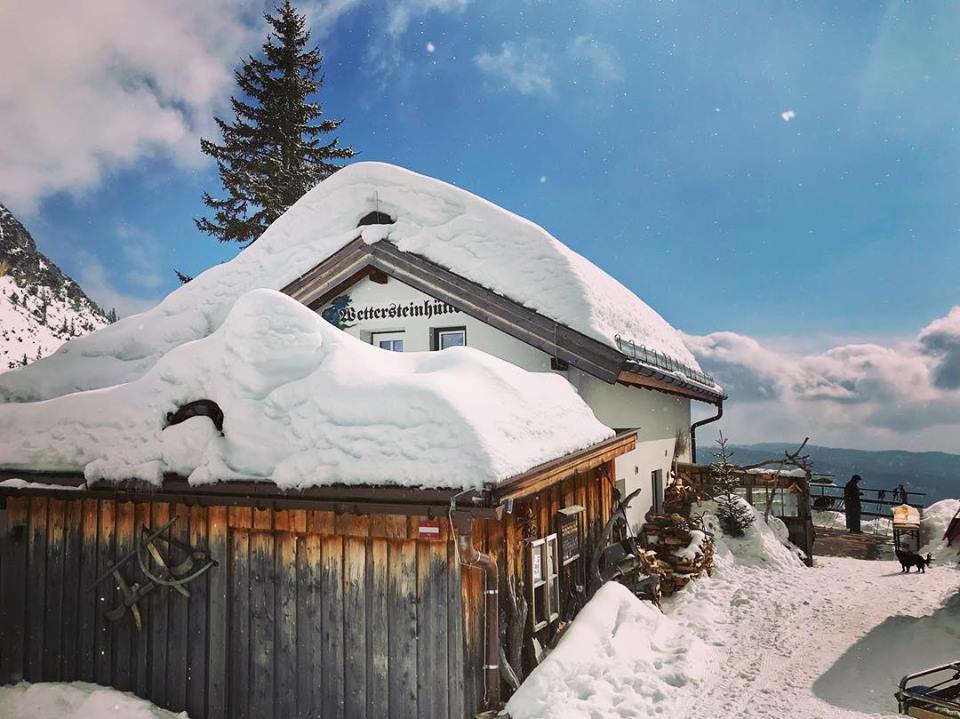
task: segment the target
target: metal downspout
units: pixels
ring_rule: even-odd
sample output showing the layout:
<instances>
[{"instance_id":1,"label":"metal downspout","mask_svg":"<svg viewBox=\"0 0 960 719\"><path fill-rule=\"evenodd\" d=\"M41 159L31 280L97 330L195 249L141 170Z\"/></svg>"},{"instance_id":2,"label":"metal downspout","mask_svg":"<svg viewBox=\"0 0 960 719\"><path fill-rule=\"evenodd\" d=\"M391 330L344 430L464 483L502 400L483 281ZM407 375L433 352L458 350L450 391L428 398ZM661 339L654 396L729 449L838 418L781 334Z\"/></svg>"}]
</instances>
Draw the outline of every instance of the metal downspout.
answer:
<instances>
[{"instance_id":1,"label":"metal downspout","mask_svg":"<svg viewBox=\"0 0 960 719\"><path fill-rule=\"evenodd\" d=\"M697 461L697 455L696 432L697 428L721 419L723 415L723 397L717 401L717 415L699 421L692 424L690 428L691 446L691 460L694 465Z\"/></svg>"},{"instance_id":2,"label":"metal downspout","mask_svg":"<svg viewBox=\"0 0 960 719\"><path fill-rule=\"evenodd\" d=\"M478 550L472 543L472 534L474 517L466 512L452 511L452 520L456 530L458 551L461 562L465 565L482 569L485 574L485 626L486 642L484 668L486 679L486 708L491 709L500 709L500 676L499 657L500 653L498 588L499 584L499 576L497 562L493 557Z\"/></svg>"}]
</instances>

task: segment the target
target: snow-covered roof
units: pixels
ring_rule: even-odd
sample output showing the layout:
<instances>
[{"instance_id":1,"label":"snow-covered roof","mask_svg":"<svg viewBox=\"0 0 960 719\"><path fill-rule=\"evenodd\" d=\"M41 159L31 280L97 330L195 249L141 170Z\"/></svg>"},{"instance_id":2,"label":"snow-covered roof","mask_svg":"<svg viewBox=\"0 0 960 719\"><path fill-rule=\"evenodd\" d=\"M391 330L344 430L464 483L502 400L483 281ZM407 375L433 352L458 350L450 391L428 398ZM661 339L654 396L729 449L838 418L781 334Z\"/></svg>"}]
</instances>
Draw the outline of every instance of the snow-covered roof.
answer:
<instances>
[{"instance_id":1,"label":"snow-covered roof","mask_svg":"<svg viewBox=\"0 0 960 719\"><path fill-rule=\"evenodd\" d=\"M188 476L192 484L235 479L270 479L283 489L333 484L391 485L446 488L476 488L495 483L613 436L613 431L600 423L570 384L558 374L532 373L475 349L457 348L432 353L394 353L376 348L341 331L304 306L277 291L262 289L242 294L218 328L203 339L182 344L165 353L142 377L114 387L72 394L41 402L0 404L0 466L11 469L84 472L87 481L137 479L159 484L166 471ZM222 437L208 417L194 417L164 429L166 414L198 398L215 401L224 413Z\"/></svg>"},{"instance_id":2,"label":"snow-covered roof","mask_svg":"<svg viewBox=\"0 0 960 719\"><path fill-rule=\"evenodd\" d=\"M157 307L70 342L53 355L18 371L0 375L0 401L31 401L128 382L142 376L173 347L208 336L220 326L239 297L254 288L281 289L356 238L358 221L374 209L396 218L395 224L363 227L362 236L369 244L385 239L404 251L414 253L616 349L617 335L697 370L697 363L677 331L631 291L538 226L462 189L397 167L378 163L357 163L344 168L309 192L268 228L261 238L231 261L212 268L166 297Z\"/></svg>"}]
</instances>

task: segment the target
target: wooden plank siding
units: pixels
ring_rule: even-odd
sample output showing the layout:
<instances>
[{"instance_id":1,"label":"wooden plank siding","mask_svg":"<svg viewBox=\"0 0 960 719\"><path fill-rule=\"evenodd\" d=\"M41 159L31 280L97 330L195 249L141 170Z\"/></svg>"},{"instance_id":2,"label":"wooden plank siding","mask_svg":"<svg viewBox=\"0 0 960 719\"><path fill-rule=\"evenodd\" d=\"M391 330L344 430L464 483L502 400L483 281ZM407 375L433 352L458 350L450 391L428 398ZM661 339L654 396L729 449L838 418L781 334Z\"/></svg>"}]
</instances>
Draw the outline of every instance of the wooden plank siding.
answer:
<instances>
[{"instance_id":1,"label":"wooden plank siding","mask_svg":"<svg viewBox=\"0 0 960 719\"><path fill-rule=\"evenodd\" d=\"M104 498L7 497L0 553L0 683L82 678L129 690L174 711L187 710L193 719L318 717L472 717L478 705L464 701L461 594L461 575L476 583L476 572L462 572L445 517L439 539L418 537L419 518L400 515L336 515L332 512L173 504L146 497L141 501L117 501L104 494ZM139 527L158 528L176 516L170 535L209 552L219 564L187 586L190 598L162 588L140 603L144 626L138 633L129 614L114 624L104 615L121 601L111 576L92 589L93 582L136 545ZM123 567L127 582L144 581L134 560ZM173 565L185 559L184 553L157 543Z\"/></svg>"},{"instance_id":2,"label":"wooden plank siding","mask_svg":"<svg viewBox=\"0 0 960 719\"><path fill-rule=\"evenodd\" d=\"M344 514L312 509L256 509L252 507L173 503L156 496L109 495L98 497L5 496L5 525L0 533L0 684L21 681L88 680L129 690L173 711L187 710L193 719L253 719L386 717L407 719L470 718L483 706L487 688L484 684L485 575L479 568L462 566L446 515ZM605 458L561 475L548 485L537 482L512 487L513 513L483 515L474 522L473 545L497 559L502 579L513 578L522 590L527 584L529 540L555 533L558 510L576 503L586 508L581 520L585 535L594 535L612 511L612 459ZM159 528L176 516L168 535L210 553L218 565L187 585L189 598L164 587L140 603L144 629L138 633L130 615L112 623L104 615L121 601L112 577L92 586L123 555L135 548L141 528ZM122 568L128 583L144 582L135 558ZM186 552L157 543L172 566L184 561ZM440 533L420 535L422 520ZM549 639L549 628L538 638Z\"/></svg>"}]
</instances>

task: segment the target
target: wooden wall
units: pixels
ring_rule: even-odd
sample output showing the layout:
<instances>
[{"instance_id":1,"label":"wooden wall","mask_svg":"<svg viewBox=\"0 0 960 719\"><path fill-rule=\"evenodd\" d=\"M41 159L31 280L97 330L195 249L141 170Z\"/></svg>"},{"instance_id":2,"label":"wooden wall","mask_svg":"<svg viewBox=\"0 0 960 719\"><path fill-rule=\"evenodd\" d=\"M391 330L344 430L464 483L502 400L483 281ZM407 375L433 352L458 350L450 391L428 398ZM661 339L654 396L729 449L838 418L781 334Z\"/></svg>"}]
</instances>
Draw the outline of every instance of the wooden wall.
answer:
<instances>
[{"instance_id":1,"label":"wooden wall","mask_svg":"<svg viewBox=\"0 0 960 719\"><path fill-rule=\"evenodd\" d=\"M576 505L584 506L585 511L579 515L585 547L596 537L612 510L612 492L614 484L614 470L612 461L595 469L575 475L538 492L515 500L512 514L505 514L501 522L490 520L475 523L474 545L496 557L501 574L515 578L524 589L527 585L526 544L524 535L528 522L526 518L532 515L533 525L529 530L538 538L557 532L556 517L561 508ZM477 570L465 569L463 575L464 638L466 679L465 696L477 706L481 706L484 694L482 667L484 646L483 626L483 574ZM509 688L504 684L501 691L503 697L509 696ZM528 640L533 632L529 625L526 634ZM545 641L548 629L538 637Z\"/></svg>"},{"instance_id":2,"label":"wooden wall","mask_svg":"<svg viewBox=\"0 0 960 719\"><path fill-rule=\"evenodd\" d=\"M85 680L132 691L174 711L187 710L193 719L260 719L321 716L325 719L364 717L427 719L471 716L479 705L476 681L465 687L464 660L483 666L476 646L463 643L464 602L471 607L466 620L477 623L480 571L460 568L445 520L440 522L439 540L418 539L418 519L395 515L352 516L305 510L258 511L248 507L200 507L151 501L119 503L108 498L67 500L33 496L7 499L6 524L0 530L0 682ZM118 602L110 579L91 592L87 587L134 544L136 525L159 527L175 515L179 518L171 530L179 539L208 549L220 565L188 585L189 600L170 590L157 590L142 603L144 630L138 634L130 617L111 624L103 614ZM140 578L128 564L124 576Z\"/></svg>"}]
</instances>

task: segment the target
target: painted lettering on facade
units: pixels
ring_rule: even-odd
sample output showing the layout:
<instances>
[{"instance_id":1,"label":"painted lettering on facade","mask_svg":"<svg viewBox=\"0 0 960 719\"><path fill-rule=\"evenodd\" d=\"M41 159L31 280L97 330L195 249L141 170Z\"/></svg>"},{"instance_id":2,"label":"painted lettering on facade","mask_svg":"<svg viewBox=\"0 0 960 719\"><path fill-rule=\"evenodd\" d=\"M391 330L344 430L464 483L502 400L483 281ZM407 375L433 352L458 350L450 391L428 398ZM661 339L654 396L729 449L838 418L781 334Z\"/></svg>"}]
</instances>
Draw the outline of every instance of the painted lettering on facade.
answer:
<instances>
[{"instance_id":1,"label":"painted lettering on facade","mask_svg":"<svg viewBox=\"0 0 960 719\"><path fill-rule=\"evenodd\" d=\"M332 300L329 306L321 313L323 317L338 327L345 328L362 321L391 319L420 318L429 319L440 316L461 313L456 308L442 301L433 299L357 307L353 306L349 295L343 295Z\"/></svg>"}]
</instances>

